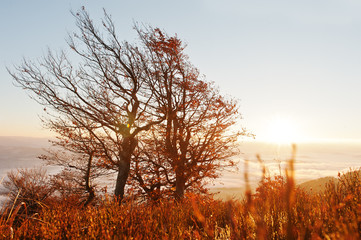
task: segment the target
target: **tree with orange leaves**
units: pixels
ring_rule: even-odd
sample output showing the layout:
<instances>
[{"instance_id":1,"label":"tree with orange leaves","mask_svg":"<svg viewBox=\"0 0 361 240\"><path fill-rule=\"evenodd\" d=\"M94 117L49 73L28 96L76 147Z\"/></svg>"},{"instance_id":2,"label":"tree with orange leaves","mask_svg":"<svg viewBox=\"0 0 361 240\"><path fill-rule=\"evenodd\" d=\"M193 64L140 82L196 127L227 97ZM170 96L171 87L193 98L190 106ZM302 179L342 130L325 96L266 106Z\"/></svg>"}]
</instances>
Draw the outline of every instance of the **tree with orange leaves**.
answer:
<instances>
[{"instance_id":1,"label":"tree with orange leaves","mask_svg":"<svg viewBox=\"0 0 361 240\"><path fill-rule=\"evenodd\" d=\"M162 86L153 85L158 88L160 110L162 114L166 116L166 120L152 127L151 134L147 133L142 136L133 165L133 174L131 179L135 185L139 187L140 191L155 199L162 195L172 195L177 199L183 198L185 191L190 190L203 191L205 180L217 178L224 167L234 165L232 158L238 153L236 141L241 136L245 134L244 130L231 129L241 117L238 111L238 106L235 100L223 97L213 83L207 81L201 77L198 70L188 61L188 57L182 52L184 46L178 38L168 36L156 28L155 34L151 35L141 34L154 59L162 59L161 63L167 63L158 69L162 71L154 73L155 79L159 76L164 76L156 82Z\"/></svg>"}]
</instances>

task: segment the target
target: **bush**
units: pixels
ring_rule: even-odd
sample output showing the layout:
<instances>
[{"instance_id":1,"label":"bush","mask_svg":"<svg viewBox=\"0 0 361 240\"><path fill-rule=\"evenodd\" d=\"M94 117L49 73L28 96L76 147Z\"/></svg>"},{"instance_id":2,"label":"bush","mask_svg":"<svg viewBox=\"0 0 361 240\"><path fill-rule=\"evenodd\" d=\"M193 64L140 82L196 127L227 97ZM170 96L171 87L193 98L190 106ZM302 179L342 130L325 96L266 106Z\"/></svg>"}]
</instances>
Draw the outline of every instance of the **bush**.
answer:
<instances>
[{"instance_id":1,"label":"bush","mask_svg":"<svg viewBox=\"0 0 361 240\"><path fill-rule=\"evenodd\" d=\"M40 205L42 203L47 200L47 198L51 196L54 191L50 183L50 179L48 175L46 170L42 168L33 168L31 169L17 169L16 171L12 171L8 172L7 177L8 179L3 182L3 186L7 189L6 193L10 199L10 203L16 206L22 204L26 209L28 213L36 212Z\"/></svg>"}]
</instances>

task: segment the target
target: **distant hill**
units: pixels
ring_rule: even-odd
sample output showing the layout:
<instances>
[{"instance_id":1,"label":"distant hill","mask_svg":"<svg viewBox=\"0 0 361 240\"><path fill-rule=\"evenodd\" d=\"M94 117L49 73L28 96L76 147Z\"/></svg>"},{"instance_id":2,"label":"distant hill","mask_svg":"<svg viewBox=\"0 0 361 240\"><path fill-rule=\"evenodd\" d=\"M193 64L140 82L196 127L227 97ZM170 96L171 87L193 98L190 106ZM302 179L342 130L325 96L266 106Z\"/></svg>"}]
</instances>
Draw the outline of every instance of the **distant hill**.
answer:
<instances>
[{"instance_id":1,"label":"distant hill","mask_svg":"<svg viewBox=\"0 0 361 240\"><path fill-rule=\"evenodd\" d=\"M337 178L328 176L330 177L325 177L313 180L307 181L298 185L301 188L305 190L310 193L319 193L325 190L326 184L328 184L330 182L334 182L336 183L338 181Z\"/></svg>"},{"instance_id":2,"label":"distant hill","mask_svg":"<svg viewBox=\"0 0 361 240\"><path fill-rule=\"evenodd\" d=\"M307 181L303 183L296 185L299 187L303 189L307 192L310 193L314 193L316 194L321 192L325 190L326 184L330 182L335 182L335 184L338 180L338 179L334 177L325 177L321 178ZM232 199L241 199L243 198L245 193L245 189L243 188L209 188L210 192L214 194L215 199L227 200ZM253 194L255 190L256 189L252 189Z\"/></svg>"},{"instance_id":3,"label":"distant hill","mask_svg":"<svg viewBox=\"0 0 361 240\"><path fill-rule=\"evenodd\" d=\"M359 175L356 179L361 179L361 171L360 169L358 170L351 170L347 172L342 173L340 177L341 178L329 177L325 177L313 180L308 181L298 185L300 187L310 193L319 193L323 191L328 183L333 182L336 184L340 181L353 178L353 180L355 176Z\"/></svg>"},{"instance_id":4,"label":"distant hill","mask_svg":"<svg viewBox=\"0 0 361 240\"><path fill-rule=\"evenodd\" d=\"M316 194L321 192L326 189L325 188L327 183L332 182L337 183L338 179L334 177L328 176L330 177L325 177L317 179L307 181L303 183L296 185L299 187L303 189L307 192ZM209 191L214 194L215 199L227 200L232 199L242 199L244 196L245 192L245 188L210 188ZM255 190L256 189L252 189L253 194ZM346 175L348 174L350 173L346 173Z\"/></svg>"},{"instance_id":5,"label":"distant hill","mask_svg":"<svg viewBox=\"0 0 361 240\"><path fill-rule=\"evenodd\" d=\"M217 199L223 200L238 199L242 199L245 193L245 189L243 188L210 188L209 191L210 193L214 194L214 198Z\"/></svg>"}]
</instances>

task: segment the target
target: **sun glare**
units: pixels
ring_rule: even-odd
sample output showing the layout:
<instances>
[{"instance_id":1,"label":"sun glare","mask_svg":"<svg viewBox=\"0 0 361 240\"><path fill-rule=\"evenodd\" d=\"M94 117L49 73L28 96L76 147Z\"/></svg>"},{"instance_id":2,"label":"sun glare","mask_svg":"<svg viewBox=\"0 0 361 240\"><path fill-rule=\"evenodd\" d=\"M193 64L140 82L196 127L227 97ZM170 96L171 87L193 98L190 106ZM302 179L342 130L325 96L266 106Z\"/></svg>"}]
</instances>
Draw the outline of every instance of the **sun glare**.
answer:
<instances>
[{"instance_id":1,"label":"sun glare","mask_svg":"<svg viewBox=\"0 0 361 240\"><path fill-rule=\"evenodd\" d=\"M297 135L296 127L290 119L291 118L280 116L276 116L270 120L268 127L268 134L267 141L268 141L279 144L289 144L294 143L297 139L298 133Z\"/></svg>"}]
</instances>

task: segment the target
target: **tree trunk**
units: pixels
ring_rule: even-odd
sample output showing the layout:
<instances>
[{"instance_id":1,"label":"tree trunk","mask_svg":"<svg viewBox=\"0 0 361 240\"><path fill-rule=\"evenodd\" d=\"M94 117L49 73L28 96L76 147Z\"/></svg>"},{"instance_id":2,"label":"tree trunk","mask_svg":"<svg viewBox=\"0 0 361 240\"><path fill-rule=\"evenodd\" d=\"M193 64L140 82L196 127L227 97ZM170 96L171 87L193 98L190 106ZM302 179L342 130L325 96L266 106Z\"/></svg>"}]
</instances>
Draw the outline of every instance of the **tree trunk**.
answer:
<instances>
[{"instance_id":1,"label":"tree trunk","mask_svg":"<svg viewBox=\"0 0 361 240\"><path fill-rule=\"evenodd\" d=\"M91 166L93 157L93 153L92 151L89 155L88 163L86 172L85 177L85 186L86 190L89 194L87 199L85 203L84 202L84 206L86 206L94 199L95 195L94 189L93 188L90 184Z\"/></svg>"},{"instance_id":2,"label":"tree trunk","mask_svg":"<svg viewBox=\"0 0 361 240\"><path fill-rule=\"evenodd\" d=\"M130 161L120 161L118 167L118 172L116 181L115 192L115 197L120 201L123 199L124 195L124 191L127 180L129 175L130 169Z\"/></svg>"},{"instance_id":3,"label":"tree trunk","mask_svg":"<svg viewBox=\"0 0 361 240\"><path fill-rule=\"evenodd\" d=\"M176 178L175 195L175 199L178 200L182 200L184 198L185 186L185 182L184 173L180 168L180 171L176 171Z\"/></svg>"},{"instance_id":4,"label":"tree trunk","mask_svg":"<svg viewBox=\"0 0 361 240\"><path fill-rule=\"evenodd\" d=\"M122 151L120 154L120 160L118 164L118 173L116 181L115 192L115 197L120 201L123 199L124 195L125 186L129 175L130 169L130 163L132 154L137 145L137 139L133 137L129 136L124 138L122 144Z\"/></svg>"},{"instance_id":5,"label":"tree trunk","mask_svg":"<svg viewBox=\"0 0 361 240\"><path fill-rule=\"evenodd\" d=\"M90 187L88 190L89 194L87 199L85 203L84 202L84 207L88 206L93 200L95 197L95 193L93 187Z\"/></svg>"}]
</instances>

